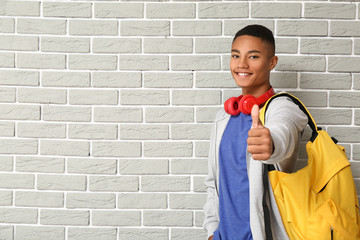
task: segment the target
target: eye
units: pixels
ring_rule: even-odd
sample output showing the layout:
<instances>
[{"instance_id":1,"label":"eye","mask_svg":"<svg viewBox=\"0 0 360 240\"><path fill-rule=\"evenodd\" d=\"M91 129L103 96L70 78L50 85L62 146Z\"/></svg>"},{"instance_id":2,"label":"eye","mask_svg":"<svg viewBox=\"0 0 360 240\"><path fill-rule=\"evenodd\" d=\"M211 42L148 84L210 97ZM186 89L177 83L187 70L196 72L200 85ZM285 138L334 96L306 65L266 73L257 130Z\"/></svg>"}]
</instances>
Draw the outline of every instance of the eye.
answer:
<instances>
[{"instance_id":1,"label":"eye","mask_svg":"<svg viewBox=\"0 0 360 240\"><path fill-rule=\"evenodd\" d=\"M239 58L239 55L234 54L233 53L232 58Z\"/></svg>"},{"instance_id":2,"label":"eye","mask_svg":"<svg viewBox=\"0 0 360 240\"><path fill-rule=\"evenodd\" d=\"M253 59L258 59L260 57L256 55L252 55L248 58Z\"/></svg>"}]
</instances>

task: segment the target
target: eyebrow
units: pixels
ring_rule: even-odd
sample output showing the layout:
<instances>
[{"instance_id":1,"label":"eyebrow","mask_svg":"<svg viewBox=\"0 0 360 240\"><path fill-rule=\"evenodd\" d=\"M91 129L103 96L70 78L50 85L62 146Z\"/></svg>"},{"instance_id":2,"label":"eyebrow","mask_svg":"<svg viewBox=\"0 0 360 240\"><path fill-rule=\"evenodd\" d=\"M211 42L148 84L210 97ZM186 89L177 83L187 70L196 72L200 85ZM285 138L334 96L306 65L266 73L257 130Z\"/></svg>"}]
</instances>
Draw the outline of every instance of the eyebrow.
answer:
<instances>
[{"instance_id":1,"label":"eyebrow","mask_svg":"<svg viewBox=\"0 0 360 240\"><path fill-rule=\"evenodd\" d=\"M260 51L256 50L251 50L247 52L247 54L258 53L262 53ZM240 54L240 51L235 49L232 49L231 52L235 52Z\"/></svg>"}]
</instances>

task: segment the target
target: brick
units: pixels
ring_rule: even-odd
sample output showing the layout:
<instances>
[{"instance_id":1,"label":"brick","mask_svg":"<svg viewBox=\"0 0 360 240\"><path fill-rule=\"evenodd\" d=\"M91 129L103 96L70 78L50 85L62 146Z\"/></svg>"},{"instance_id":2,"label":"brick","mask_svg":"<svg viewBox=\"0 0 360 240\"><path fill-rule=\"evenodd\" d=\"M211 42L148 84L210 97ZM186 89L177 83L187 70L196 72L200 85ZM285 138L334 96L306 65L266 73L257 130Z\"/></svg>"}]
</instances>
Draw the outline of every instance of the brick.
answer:
<instances>
[{"instance_id":1,"label":"brick","mask_svg":"<svg viewBox=\"0 0 360 240\"><path fill-rule=\"evenodd\" d=\"M359 68L358 67L360 63L360 57L329 57L328 62L328 70L331 72L360 72Z\"/></svg>"},{"instance_id":2,"label":"brick","mask_svg":"<svg viewBox=\"0 0 360 240\"><path fill-rule=\"evenodd\" d=\"M352 41L349 39L301 39L300 45L300 49L301 53L308 54L339 54L346 55L344 54L350 55L352 52Z\"/></svg>"},{"instance_id":3,"label":"brick","mask_svg":"<svg viewBox=\"0 0 360 240\"><path fill-rule=\"evenodd\" d=\"M37 192L21 191L17 191L19 192L15 192L15 206L18 207L18 206L23 207L46 207L51 208L55 207L60 208L64 206L64 195L63 193L53 192Z\"/></svg>"},{"instance_id":4,"label":"brick","mask_svg":"<svg viewBox=\"0 0 360 240\"><path fill-rule=\"evenodd\" d=\"M0 208L0 222L5 223L10 223L29 224L36 224L37 222L37 209L27 208Z\"/></svg>"},{"instance_id":5,"label":"brick","mask_svg":"<svg viewBox=\"0 0 360 240\"><path fill-rule=\"evenodd\" d=\"M113 107L95 107L94 110L94 121L97 122L127 122L131 123L142 122L142 109L140 108L133 108Z\"/></svg>"},{"instance_id":6,"label":"brick","mask_svg":"<svg viewBox=\"0 0 360 240\"><path fill-rule=\"evenodd\" d=\"M309 20L303 21L281 20L278 21L277 35L282 36L327 36L328 32L328 22L326 21L311 21Z\"/></svg>"},{"instance_id":7,"label":"brick","mask_svg":"<svg viewBox=\"0 0 360 240\"><path fill-rule=\"evenodd\" d=\"M141 71L148 70L165 70L165 71L169 70L169 57L167 56L145 55L123 55L119 57L119 66L120 70L143 70Z\"/></svg>"},{"instance_id":8,"label":"brick","mask_svg":"<svg viewBox=\"0 0 360 240\"><path fill-rule=\"evenodd\" d=\"M13 171L13 157L9 156L0 156L0 171Z\"/></svg>"},{"instance_id":9,"label":"brick","mask_svg":"<svg viewBox=\"0 0 360 240\"><path fill-rule=\"evenodd\" d=\"M89 179L89 190L92 191L113 192L133 192L138 191L139 187L139 181L138 177L132 176L120 176L122 177L114 176L90 176Z\"/></svg>"},{"instance_id":10,"label":"brick","mask_svg":"<svg viewBox=\"0 0 360 240\"><path fill-rule=\"evenodd\" d=\"M349 74L317 74L301 73L300 76L300 87L304 89L336 89L334 90L346 89L350 90L352 85L352 76Z\"/></svg>"},{"instance_id":11,"label":"brick","mask_svg":"<svg viewBox=\"0 0 360 240\"><path fill-rule=\"evenodd\" d=\"M2 104L0 110L0 119L4 120L8 119L15 120L39 120L40 118L40 106L32 105L27 105L15 104L17 105L11 104Z\"/></svg>"},{"instance_id":12,"label":"brick","mask_svg":"<svg viewBox=\"0 0 360 240\"><path fill-rule=\"evenodd\" d=\"M332 136L336 138L340 143L342 142L357 143L359 138L358 137L360 133L360 127L334 127L330 126L327 130L330 136Z\"/></svg>"},{"instance_id":13,"label":"brick","mask_svg":"<svg viewBox=\"0 0 360 240\"><path fill-rule=\"evenodd\" d=\"M29 139L0 139L0 153L3 154L37 154L38 152L38 142L37 140Z\"/></svg>"},{"instance_id":14,"label":"brick","mask_svg":"<svg viewBox=\"0 0 360 240\"><path fill-rule=\"evenodd\" d=\"M12 191L0 191L0 206L11 206L12 204L13 199L13 195ZM1 231L6 231L4 228L3 230L0 226L0 239L2 239L2 234L6 234Z\"/></svg>"},{"instance_id":15,"label":"brick","mask_svg":"<svg viewBox=\"0 0 360 240\"><path fill-rule=\"evenodd\" d=\"M116 240L116 236L117 232L116 228L79 228L72 227L68 228L68 240Z\"/></svg>"},{"instance_id":16,"label":"brick","mask_svg":"<svg viewBox=\"0 0 360 240\"><path fill-rule=\"evenodd\" d=\"M42 86L47 87L89 87L90 85L90 73L82 72L62 72L50 71L46 71L42 73L42 81L41 79Z\"/></svg>"},{"instance_id":17,"label":"brick","mask_svg":"<svg viewBox=\"0 0 360 240\"><path fill-rule=\"evenodd\" d=\"M84 226L89 225L90 219L90 215L89 211L67 210L56 210L42 209L40 213L40 223L44 225L57 225Z\"/></svg>"},{"instance_id":18,"label":"brick","mask_svg":"<svg viewBox=\"0 0 360 240\"><path fill-rule=\"evenodd\" d=\"M360 39L355 39L354 48L354 52L356 55L360 55Z\"/></svg>"},{"instance_id":19,"label":"brick","mask_svg":"<svg viewBox=\"0 0 360 240\"><path fill-rule=\"evenodd\" d=\"M166 125L120 125L120 139L125 140L165 140L169 138L169 127Z\"/></svg>"},{"instance_id":20,"label":"brick","mask_svg":"<svg viewBox=\"0 0 360 240\"><path fill-rule=\"evenodd\" d=\"M123 105L168 105L170 101L169 92L168 90L121 90L120 97L120 103Z\"/></svg>"},{"instance_id":21,"label":"brick","mask_svg":"<svg viewBox=\"0 0 360 240\"><path fill-rule=\"evenodd\" d=\"M207 237L207 233L201 229L197 229L189 228L191 229L181 228L173 228L171 232L171 239L175 240L186 239L200 240L205 238Z\"/></svg>"},{"instance_id":22,"label":"brick","mask_svg":"<svg viewBox=\"0 0 360 240\"><path fill-rule=\"evenodd\" d=\"M220 70L221 66L220 57L218 56L210 56L207 55L203 56L171 56L171 69L175 71L207 71L205 70L211 71Z\"/></svg>"},{"instance_id":23,"label":"brick","mask_svg":"<svg viewBox=\"0 0 360 240\"><path fill-rule=\"evenodd\" d=\"M193 146L191 142L145 142L144 147L144 153L145 157L191 157L192 155L193 150Z\"/></svg>"},{"instance_id":24,"label":"brick","mask_svg":"<svg viewBox=\"0 0 360 240\"><path fill-rule=\"evenodd\" d=\"M299 91L297 92L287 91L291 94L295 96L301 100L304 104L305 106L310 107L326 107L327 105L327 92L323 92L307 91Z\"/></svg>"},{"instance_id":25,"label":"brick","mask_svg":"<svg viewBox=\"0 0 360 240\"><path fill-rule=\"evenodd\" d=\"M228 99L231 97L236 97L241 95L242 93L241 89L239 87L238 89L224 90L223 93L222 100L220 104L222 104ZM223 107L222 105L221 107Z\"/></svg>"},{"instance_id":26,"label":"brick","mask_svg":"<svg viewBox=\"0 0 360 240\"><path fill-rule=\"evenodd\" d=\"M358 90L359 88L360 90L360 74L353 74L354 78L354 81L353 85L354 89Z\"/></svg>"},{"instance_id":27,"label":"brick","mask_svg":"<svg viewBox=\"0 0 360 240\"><path fill-rule=\"evenodd\" d=\"M42 54L34 53L18 53L17 55L17 59L16 66L19 68L43 69L65 69L65 64L66 58L65 54Z\"/></svg>"},{"instance_id":28,"label":"brick","mask_svg":"<svg viewBox=\"0 0 360 240\"><path fill-rule=\"evenodd\" d=\"M359 110L355 110L355 123L356 125L360 125L360 111Z\"/></svg>"},{"instance_id":29,"label":"brick","mask_svg":"<svg viewBox=\"0 0 360 240\"><path fill-rule=\"evenodd\" d=\"M356 178L360 177L359 176L360 170L359 172L360 166L360 164L357 162L352 162L351 168L353 177Z\"/></svg>"},{"instance_id":30,"label":"brick","mask_svg":"<svg viewBox=\"0 0 360 240\"><path fill-rule=\"evenodd\" d=\"M360 107L360 103L358 100L360 96L360 94L359 92L339 91L333 91L335 92L330 92L329 103L330 106L333 107L348 107L355 108Z\"/></svg>"},{"instance_id":31,"label":"brick","mask_svg":"<svg viewBox=\"0 0 360 240\"><path fill-rule=\"evenodd\" d=\"M169 36L170 34L170 22L168 21L161 21L143 20L133 21L125 20L120 22L120 35L123 36Z\"/></svg>"},{"instance_id":32,"label":"brick","mask_svg":"<svg viewBox=\"0 0 360 240\"><path fill-rule=\"evenodd\" d=\"M119 162L119 173L123 175L161 175L168 174L169 172L169 163L167 159L120 159Z\"/></svg>"},{"instance_id":33,"label":"brick","mask_svg":"<svg viewBox=\"0 0 360 240\"><path fill-rule=\"evenodd\" d=\"M140 53L141 51L141 39L137 38L94 38L93 41L93 52L96 53Z\"/></svg>"},{"instance_id":34,"label":"brick","mask_svg":"<svg viewBox=\"0 0 360 240\"><path fill-rule=\"evenodd\" d=\"M217 105L221 103L221 92L218 90L174 90L172 96L172 104L177 105Z\"/></svg>"},{"instance_id":35,"label":"brick","mask_svg":"<svg viewBox=\"0 0 360 240\"><path fill-rule=\"evenodd\" d=\"M167 207L167 196L168 195L159 193L160 194L154 193L120 193L118 196L118 208L125 209L166 209Z\"/></svg>"},{"instance_id":36,"label":"brick","mask_svg":"<svg viewBox=\"0 0 360 240\"><path fill-rule=\"evenodd\" d=\"M68 127L68 137L71 139L105 139L112 140L117 139L118 133L117 135L118 130L117 125L91 124L69 124Z\"/></svg>"},{"instance_id":37,"label":"brick","mask_svg":"<svg viewBox=\"0 0 360 240\"><path fill-rule=\"evenodd\" d=\"M172 19L181 18L190 19L195 18L196 12L196 5L193 3L168 3L163 2L159 3L150 3L146 5L146 17L152 19L157 19L155 18L162 19Z\"/></svg>"},{"instance_id":38,"label":"brick","mask_svg":"<svg viewBox=\"0 0 360 240\"><path fill-rule=\"evenodd\" d=\"M276 67L276 70L283 71L325 71L326 65L326 61L325 57L319 56L279 56L279 60Z\"/></svg>"},{"instance_id":39,"label":"brick","mask_svg":"<svg viewBox=\"0 0 360 240\"><path fill-rule=\"evenodd\" d=\"M193 140L208 140L210 135L211 128L211 124L176 124L171 126L171 139L178 140L186 140L184 139Z\"/></svg>"},{"instance_id":40,"label":"brick","mask_svg":"<svg viewBox=\"0 0 360 240\"><path fill-rule=\"evenodd\" d=\"M360 145L355 145L354 143L353 148L353 159L356 160L360 160Z\"/></svg>"},{"instance_id":41,"label":"brick","mask_svg":"<svg viewBox=\"0 0 360 240\"><path fill-rule=\"evenodd\" d=\"M141 212L139 211L93 211L92 216L92 224L95 226L140 226L141 224Z\"/></svg>"},{"instance_id":42,"label":"brick","mask_svg":"<svg viewBox=\"0 0 360 240\"><path fill-rule=\"evenodd\" d=\"M43 5L43 16L48 17L61 17L74 18L78 17L89 18L92 16L92 7L91 3L87 3L63 2L44 2Z\"/></svg>"},{"instance_id":43,"label":"brick","mask_svg":"<svg viewBox=\"0 0 360 240\"><path fill-rule=\"evenodd\" d=\"M352 4L322 3L305 3L305 5L304 14L305 18L330 19L355 19L356 13L356 6Z\"/></svg>"},{"instance_id":44,"label":"brick","mask_svg":"<svg viewBox=\"0 0 360 240\"><path fill-rule=\"evenodd\" d=\"M195 226L198 227L202 227L203 225L204 219L204 215L203 211L195 211Z\"/></svg>"},{"instance_id":45,"label":"brick","mask_svg":"<svg viewBox=\"0 0 360 240\"><path fill-rule=\"evenodd\" d=\"M40 48L38 46L39 38L34 36L21 36L7 35L4 35L0 36L0 49L3 50L27 51L36 51Z\"/></svg>"},{"instance_id":46,"label":"brick","mask_svg":"<svg viewBox=\"0 0 360 240\"><path fill-rule=\"evenodd\" d=\"M7 16L39 16L40 14L40 4L39 2L31 1L5 1L1 4L0 9L0 15Z\"/></svg>"},{"instance_id":47,"label":"brick","mask_svg":"<svg viewBox=\"0 0 360 240\"><path fill-rule=\"evenodd\" d=\"M92 76L92 86L96 87L113 88L137 88L141 87L142 83L142 77L141 73L137 72L94 72Z\"/></svg>"},{"instance_id":48,"label":"brick","mask_svg":"<svg viewBox=\"0 0 360 240\"><path fill-rule=\"evenodd\" d=\"M31 86L38 86L39 84L39 72L35 71L14 70L0 70L0 76L1 74L0 83L2 85L12 85Z\"/></svg>"},{"instance_id":49,"label":"brick","mask_svg":"<svg viewBox=\"0 0 360 240\"><path fill-rule=\"evenodd\" d=\"M198 8L198 15L200 19L203 18L244 18L249 17L249 4L245 2L241 3L199 3Z\"/></svg>"},{"instance_id":50,"label":"brick","mask_svg":"<svg viewBox=\"0 0 360 240\"><path fill-rule=\"evenodd\" d=\"M228 88L237 87L236 83L233 78L230 72L197 72L195 78L196 82L195 83L197 88Z\"/></svg>"},{"instance_id":51,"label":"brick","mask_svg":"<svg viewBox=\"0 0 360 240\"><path fill-rule=\"evenodd\" d=\"M195 21L174 21L173 24L172 34L175 36L220 36L222 31L222 26L221 21L212 21L199 20Z\"/></svg>"},{"instance_id":52,"label":"brick","mask_svg":"<svg viewBox=\"0 0 360 240\"><path fill-rule=\"evenodd\" d=\"M163 54L172 53L192 53L193 51L193 40L189 38L146 38L144 41L144 52L147 53L154 53L152 54L161 53L165 53Z\"/></svg>"},{"instance_id":53,"label":"brick","mask_svg":"<svg viewBox=\"0 0 360 240\"><path fill-rule=\"evenodd\" d=\"M108 159L98 158L94 159L88 158L69 158L67 161L67 171L70 173L91 174L116 174L117 170L117 161L114 159Z\"/></svg>"},{"instance_id":54,"label":"brick","mask_svg":"<svg viewBox=\"0 0 360 240\"><path fill-rule=\"evenodd\" d=\"M3 33L14 33L15 31L15 19L13 18L0 18L0 32Z\"/></svg>"},{"instance_id":55,"label":"brick","mask_svg":"<svg viewBox=\"0 0 360 240\"><path fill-rule=\"evenodd\" d=\"M19 88L18 91L18 101L24 103L41 103L48 104L52 103L57 104L62 104L66 103L67 99L67 93L65 89L56 89L36 88Z\"/></svg>"},{"instance_id":56,"label":"brick","mask_svg":"<svg viewBox=\"0 0 360 240\"><path fill-rule=\"evenodd\" d=\"M241 20L229 20L225 19L224 22L224 35L234 37L237 32L244 27L251 24L259 24L264 26L268 28L272 31L274 31L274 21L272 20L251 20L247 19Z\"/></svg>"},{"instance_id":57,"label":"brick","mask_svg":"<svg viewBox=\"0 0 360 240\"><path fill-rule=\"evenodd\" d=\"M219 53L230 52L231 48L232 40L232 38L197 38L195 44L195 52L198 53Z\"/></svg>"},{"instance_id":58,"label":"brick","mask_svg":"<svg viewBox=\"0 0 360 240\"><path fill-rule=\"evenodd\" d=\"M90 52L90 39L85 38L65 37L42 37L41 40L41 50L44 52L56 52L75 53L86 53Z\"/></svg>"},{"instance_id":59,"label":"brick","mask_svg":"<svg viewBox=\"0 0 360 240\"><path fill-rule=\"evenodd\" d=\"M181 227L188 227L192 226L193 217L191 211L171 211L167 210L159 211L151 210L147 210L145 211L144 212L144 226L161 226L174 227L172 226Z\"/></svg>"},{"instance_id":60,"label":"brick","mask_svg":"<svg viewBox=\"0 0 360 240\"><path fill-rule=\"evenodd\" d=\"M43 106L43 119L46 121L66 121L85 122L89 122L91 119L91 108L89 107L81 107L61 106L57 106L45 105L47 106Z\"/></svg>"},{"instance_id":61,"label":"brick","mask_svg":"<svg viewBox=\"0 0 360 240\"><path fill-rule=\"evenodd\" d=\"M144 77L144 87L147 88L191 88L193 85L193 74L191 73L173 73L163 72L159 73L155 72L145 72Z\"/></svg>"},{"instance_id":62,"label":"brick","mask_svg":"<svg viewBox=\"0 0 360 240\"><path fill-rule=\"evenodd\" d=\"M116 70L117 68L117 56L113 55L70 55L69 58L68 63L70 71L71 70Z\"/></svg>"},{"instance_id":63,"label":"brick","mask_svg":"<svg viewBox=\"0 0 360 240\"><path fill-rule=\"evenodd\" d=\"M208 163L207 159L173 159L171 162L171 173L174 174L207 174L208 168Z\"/></svg>"},{"instance_id":64,"label":"brick","mask_svg":"<svg viewBox=\"0 0 360 240\"><path fill-rule=\"evenodd\" d=\"M71 141L51 140L42 140L40 143L41 154L44 155L53 155L74 156L85 156L85 157L90 155L89 143L84 141Z\"/></svg>"},{"instance_id":65,"label":"brick","mask_svg":"<svg viewBox=\"0 0 360 240\"><path fill-rule=\"evenodd\" d=\"M13 226L0 226L0 239L13 239L14 231L14 230Z\"/></svg>"},{"instance_id":66,"label":"brick","mask_svg":"<svg viewBox=\"0 0 360 240\"><path fill-rule=\"evenodd\" d=\"M262 2L260 3L254 2L252 3L251 4L251 17L256 18L300 18L301 16L301 12L302 8L301 3L286 3L266 2Z\"/></svg>"},{"instance_id":67,"label":"brick","mask_svg":"<svg viewBox=\"0 0 360 240\"><path fill-rule=\"evenodd\" d=\"M1 54L0 52L0 67L8 68L12 68L15 67L15 54L13 53L2 52Z\"/></svg>"},{"instance_id":68,"label":"brick","mask_svg":"<svg viewBox=\"0 0 360 240\"><path fill-rule=\"evenodd\" d=\"M69 100L70 104L75 105L116 105L118 102L118 91L116 90L78 90L74 89L69 91ZM89 96L93 96L90 99Z\"/></svg>"},{"instance_id":69,"label":"brick","mask_svg":"<svg viewBox=\"0 0 360 240\"><path fill-rule=\"evenodd\" d=\"M276 51L278 54L283 53L292 53L294 54L298 52L298 39L288 38L276 38L275 41L276 47Z\"/></svg>"},{"instance_id":70,"label":"brick","mask_svg":"<svg viewBox=\"0 0 360 240\"><path fill-rule=\"evenodd\" d=\"M29 18L19 18L17 21L17 29L18 33L33 34L42 34L61 35L65 35L66 33L66 20L43 19Z\"/></svg>"},{"instance_id":71,"label":"brick","mask_svg":"<svg viewBox=\"0 0 360 240\"><path fill-rule=\"evenodd\" d=\"M166 107L162 108L158 107L154 107L149 108L145 108L145 121L148 123L186 123L193 122L194 120L194 112L193 108L171 107Z\"/></svg>"},{"instance_id":72,"label":"brick","mask_svg":"<svg viewBox=\"0 0 360 240\"><path fill-rule=\"evenodd\" d=\"M66 207L69 208L83 208L102 209L111 209L115 208L116 200L115 194L111 193L68 193L66 197Z\"/></svg>"},{"instance_id":73,"label":"brick","mask_svg":"<svg viewBox=\"0 0 360 240\"><path fill-rule=\"evenodd\" d=\"M17 124L17 136L19 137L32 138L65 138L66 136L66 125L64 124L41 123L26 123L22 122Z\"/></svg>"},{"instance_id":74,"label":"brick","mask_svg":"<svg viewBox=\"0 0 360 240\"><path fill-rule=\"evenodd\" d=\"M143 176L142 179L141 186L141 190L144 192L185 192L190 190L190 178L188 177L184 177L178 176L180 177L170 176Z\"/></svg>"},{"instance_id":75,"label":"brick","mask_svg":"<svg viewBox=\"0 0 360 240\"><path fill-rule=\"evenodd\" d=\"M317 124L326 125L350 125L352 121L352 111L349 109L315 109L311 108L310 111Z\"/></svg>"},{"instance_id":76,"label":"brick","mask_svg":"<svg viewBox=\"0 0 360 240\"><path fill-rule=\"evenodd\" d=\"M207 141L198 141L196 142L195 143L195 157L208 157L209 147L209 142Z\"/></svg>"},{"instance_id":77,"label":"brick","mask_svg":"<svg viewBox=\"0 0 360 240\"><path fill-rule=\"evenodd\" d=\"M335 37L359 37L360 35L360 22L356 21L331 21L330 24L330 36Z\"/></svg>"},{"instance_id":78,"label":"brick","mask_svg":"<svg viewBox=\"0 0 360 240\"><path fill-rule=\"evenodd\" d=\"M113 36L118 35L118 21L114 20L70 20L69 23L69 33L70 35L91 36Z\"/></svg>"},{"instance_id":79,"label":"brick","mask_svg":"<svg viewBox=\"0 0 360 240\"><path fill-rule=\"evenodd\" d=\"M140 3L95 3L95 17L100 18L143 18L144 4Z\"/></svg>"},{"instance_id":80,"label":"brick","mask_svg":"<svg viewBox=\"0 0 360 240\"><path fill-rule=\"evenodd\" d=\"M38 175L37 182L37 188L40 190L58 190L77 191L82 191L86 190L86 176L64 175Z\"/></svg>"},{"instance_id":81,"label":"brick","mask_svg":"<svg viewBox=\"0 0 360 240\"><path fill-rule=\"evenodd\" d=\"M0 87L0 102L5 102L12 103L16 101L16 89L14 88L4 87Z\"/></svg>"},{"instance_id":82,"label":"brick","mask_svg":"<svg viewBox=\"0 0 360 240\"><path fill-rule=\"evenodd\" d=\"M141 143L137 142L93 142L92 149L92 155L96 157L140 157L141 155Z\"/></svg>"},{"instance_id":83,"label":"brick","mask_svg":"<svg viewBox=\"0 0 360 240\"><path fill-rule=\"evenodd\" d=\"M271 83L274 88L296 88L298 84L297 82L298 74L293 72L271 72L270 75Z\"/></svg>"},{"instance_id":84,"label":"brick","mask_svg":"<svg viewBox=\"0 0 360 240\"><path fill-rule=\"evenodd\" d=\"M64 240L65 238L65 228L63 227L53 227L33 226L26 226L18 225L20 226L16 226L16 233L15 240L25 239L30 240L45 240L49 239L56 240Z\"/></svg>"},{"instance_id":85,"label":"brick","mask_svg":"<svg viewBox=\"0 0 360 240\"><path fill-rule=\"evenodd\" d=\"M135 239L140 240L168 240L169 233L167 232L170 230L163 228L159 229L153 228L147 228L141 227L143 228L120 228L118 229L119 237L120 239L125 240L131 240Z\"/></svg>"},{"instance_id":86,"label":"brick","mask_svg":"<svg viewBox=\"0 0 360 240\"><path fill-rule=\"evenodd\" d=\"M33 172L54 173L64 173L65 169L65 162L64 158L51 157L29 156L17 156L15 161L16 163L16 171L19 172Z\"/></svg>"},{"instance_id":87,"label":"brick","mask_svg":"<svg viewBox=\"0 0 360 240\"><path fill-rule=\"evenodd\" d=\"M206 192L207 190L207 188L205 184L204 185L205 177L193 177L193 191L198 192Z\"/></svg>"}]
</instances>

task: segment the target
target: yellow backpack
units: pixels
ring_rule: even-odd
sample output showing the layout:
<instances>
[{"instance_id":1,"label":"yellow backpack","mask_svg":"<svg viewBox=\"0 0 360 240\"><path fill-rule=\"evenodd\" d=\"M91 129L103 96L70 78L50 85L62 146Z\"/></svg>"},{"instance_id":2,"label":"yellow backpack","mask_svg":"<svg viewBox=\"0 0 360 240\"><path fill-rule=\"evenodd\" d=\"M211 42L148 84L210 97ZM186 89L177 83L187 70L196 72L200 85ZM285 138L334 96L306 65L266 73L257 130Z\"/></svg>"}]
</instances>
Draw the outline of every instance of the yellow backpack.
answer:
<instances>
[{"instance_id":1,"label":"yellow backpack","mask_svg":"<svg viewBox=\"0 0 360 240\"><path fill-rule=\"evenodd\" d=\"M314 120L309 112L299 99L287 93L279 93L268 100L260 113L260 119L264 123L266 109L271 101L278 97L285 96L291 98L308 117L308 123L312 130L312 136L306 145L306 149L308 156L307 166L294 173L286 173L274 170L269 172L269 178L275 198L286 232L291 240L353 240L360 239L360 226L359 205L355 186L349 162L347 158L343 147L339 145L329 136L327 132L318 129Z\"/></svg>"}]
</instances>

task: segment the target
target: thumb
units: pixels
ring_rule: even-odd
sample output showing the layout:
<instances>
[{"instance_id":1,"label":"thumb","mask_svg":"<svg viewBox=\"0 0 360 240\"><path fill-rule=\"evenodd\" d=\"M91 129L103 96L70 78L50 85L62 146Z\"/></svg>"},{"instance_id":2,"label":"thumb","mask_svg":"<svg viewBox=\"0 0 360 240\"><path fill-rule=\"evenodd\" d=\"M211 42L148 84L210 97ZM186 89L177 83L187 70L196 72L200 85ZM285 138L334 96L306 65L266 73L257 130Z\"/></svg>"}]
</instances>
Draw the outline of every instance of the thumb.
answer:
<instances>
[{"instance_id":1,"label":"thumb","mask_svg":"<svg viewBox=\"0 0 360 240\"><path fill-rule=\"evenodd\" d=\"M263 126L261 120L260 122L259 113L259 107L258 105L254 105L252 108L251 112L252 122L252 127L255 128L262 128Z\"/></svg>"}]
</instances>

